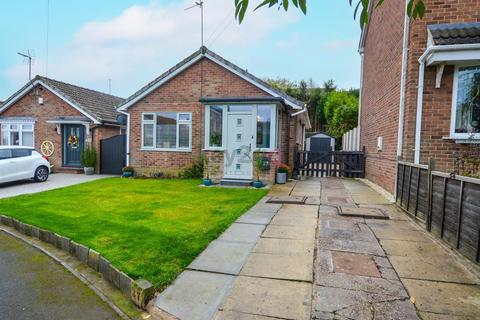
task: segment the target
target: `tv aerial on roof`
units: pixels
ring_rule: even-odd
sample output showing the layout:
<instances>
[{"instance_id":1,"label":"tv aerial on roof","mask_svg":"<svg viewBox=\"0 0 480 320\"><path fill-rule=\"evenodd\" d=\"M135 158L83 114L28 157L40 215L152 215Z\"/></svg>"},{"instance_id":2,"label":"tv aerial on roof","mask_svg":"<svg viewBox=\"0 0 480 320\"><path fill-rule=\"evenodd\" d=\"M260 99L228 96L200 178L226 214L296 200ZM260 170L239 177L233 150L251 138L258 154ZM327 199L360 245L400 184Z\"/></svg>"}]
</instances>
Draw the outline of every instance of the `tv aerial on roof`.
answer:
<instances>
[{"instance_id":1,"label":"tv aerial on roof","mask_svg":"<svg viewBox=\"0 0 480 320\"><path fill-rule=\"evenodd\" d=\"M185 8L185 11L198 7L201 9L201 45L203 48L204 44L204 5L204 1L202 0L198 1L196 1L195 4L189 7Z\"/></svg>"}]
</instances>

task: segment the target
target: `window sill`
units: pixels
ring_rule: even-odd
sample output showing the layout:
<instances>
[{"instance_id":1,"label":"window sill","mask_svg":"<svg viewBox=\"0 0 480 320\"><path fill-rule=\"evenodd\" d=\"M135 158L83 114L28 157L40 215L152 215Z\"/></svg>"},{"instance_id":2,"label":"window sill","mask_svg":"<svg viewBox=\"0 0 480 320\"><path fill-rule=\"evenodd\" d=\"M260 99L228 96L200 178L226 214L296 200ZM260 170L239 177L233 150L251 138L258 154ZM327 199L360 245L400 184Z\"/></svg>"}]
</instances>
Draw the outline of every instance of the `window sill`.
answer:
<instances>
[{"instance_id":1,"label":"window sill","mask_svg":"<svg viewBox=\"0 0 480 320\"><path fill-rule=\"evenodd\" d=\"M459 136L447 136L441 138L444 140L452 140L456 143L461 144L480 144L480 135L472 138L471 138Z\"/></svg>"},{"instance_id":2,"label":"window sill","mask_svg":"<svg viewBox=\"0 0 480 320\"><path fill-rule=\"evenodd\" d=\"M179 152L188 153L193 151L190 149L171 149L153 148L141 148L140 151L144 151L159 152Z\"/></svg>"}]
</instances>

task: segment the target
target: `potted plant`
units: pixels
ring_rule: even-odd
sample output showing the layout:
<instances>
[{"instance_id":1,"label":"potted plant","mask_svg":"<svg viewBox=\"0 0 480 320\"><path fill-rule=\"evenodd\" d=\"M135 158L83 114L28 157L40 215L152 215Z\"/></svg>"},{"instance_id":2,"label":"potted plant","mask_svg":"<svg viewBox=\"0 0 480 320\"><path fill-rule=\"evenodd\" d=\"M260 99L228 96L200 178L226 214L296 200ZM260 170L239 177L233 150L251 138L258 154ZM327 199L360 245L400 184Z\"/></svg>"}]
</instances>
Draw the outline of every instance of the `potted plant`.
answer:
<instances>
[{"instance_id":1,"label":"potted plant","mask_svg":"<svg viewBox=\"0 0 480 320\"><path fill-rule=\"evenodd\" d=\"M125 178L133 177L134 173L134 168L130 166L125 166L122 170L122 177L127 177Z\"/></svg>"},{"instance_id":2,"label":"potted plant","mask_svg":"<svg viewBox=\"0 0 480 320\"><path fill-rule=\"evenodd\" d=\"M205 186L209 186L213 185L213 182L211 178L210 179L210 174L213 174L213 167L212 169L209 165L209 159L207 156L203 155L203 162L204 174L203 183Z\"/></svg>"},{"instance_id":3,"label":"potted plant","mask_svg":"<svg viewBox=\"0 0 480 320\"><path fill-rule=\"evenodd\" d=\"M87 145L81 153L80 159L82 164L84 168L84 173L87 175L93 175L95 171L95 167L97 159L97 156L95 148L90 145Z\"/></svg>"},{"instance_id":4,"label":"potted plant","mask_svg":"<svg viewBox=\"0 0 480 320\"><path fill-rule=\"evenodd\" d=\"M264 186L263 183L260 179L260 173L264 170L262 161L262 157L258 155L257 154L254 158L254 165L256 177L256 180L252 182L253 187L257 188L261 188Z\"/></svg>"},{"instance_id":5,"label":"potted plant","mask_svg":"<svg viewBox=\"0 0 480 320\"><path fill-rule=\"evenodd\" d=\"M278 184L285 184L287 181L287 179L289 171L289 166L285 164L280 164L277 169L276 178L277 185Z\"/></svg>"}]
</instances>

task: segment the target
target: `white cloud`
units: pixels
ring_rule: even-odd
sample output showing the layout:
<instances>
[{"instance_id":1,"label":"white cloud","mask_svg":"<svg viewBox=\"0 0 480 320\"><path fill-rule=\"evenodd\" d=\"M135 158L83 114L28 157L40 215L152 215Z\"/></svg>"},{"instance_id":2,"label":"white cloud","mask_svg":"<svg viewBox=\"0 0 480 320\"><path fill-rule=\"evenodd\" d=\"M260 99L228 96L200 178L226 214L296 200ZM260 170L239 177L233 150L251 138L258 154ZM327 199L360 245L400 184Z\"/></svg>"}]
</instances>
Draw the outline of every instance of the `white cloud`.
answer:
<instances>
[{"instance_id":1,"label":"white cloud","mask_svg":"<svg viewBox=\"0 0 480 320\"><path fill-rule=\"evenodd\" d=\"M50 53L49 76L62 80L105 89L108 78L113 78L114 93L134 90L199 48L200 44L200 13L198 7L187 11L183 10L192 4L192 0L186 0L162 5L158 0L146 5L134 5L123 11L120 15L104 21L91 21L83 25L73 37L70 43L63 47L58 47ZM207 0L205 4L205 33L206 45L213 48L221 54L223 49L239 47L239 53L243 49L251 48L274 31L283 28L299 19L299 14L296 9L281 16L274 10L260 10L247 16L241 26L234 20L234 0ZM5 72L12 82L24 77L24 69L17 66L13 66ZM35 68L42 73L44 68Z\"/></svg>"}]
</instances>

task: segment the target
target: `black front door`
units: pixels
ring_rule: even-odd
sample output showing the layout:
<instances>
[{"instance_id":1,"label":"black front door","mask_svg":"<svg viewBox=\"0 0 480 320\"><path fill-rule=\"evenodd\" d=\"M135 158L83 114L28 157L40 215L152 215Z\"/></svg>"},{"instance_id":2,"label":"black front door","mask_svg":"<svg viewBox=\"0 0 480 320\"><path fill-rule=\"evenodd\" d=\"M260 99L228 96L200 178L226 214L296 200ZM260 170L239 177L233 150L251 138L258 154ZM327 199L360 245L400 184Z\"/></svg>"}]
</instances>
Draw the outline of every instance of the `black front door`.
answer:
<instances>
[{"instance_id":1,"label":"black front door","mask_svg":"<svg viewBox=\"0 0 480 320\"><path fill-rule=\"evenodd\" d=\"M63 143L64 165L71 167L81 167L80 156L85 144L85 128L83 125L75 124L66 124L64 126Z\"/></svg>"}]
</instances>

